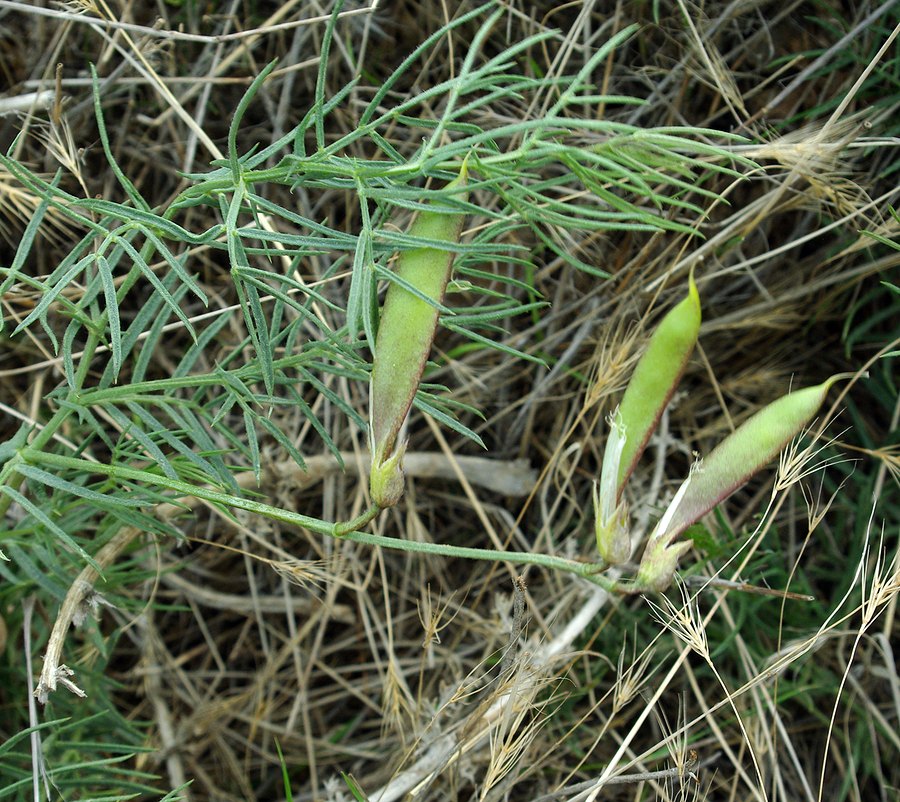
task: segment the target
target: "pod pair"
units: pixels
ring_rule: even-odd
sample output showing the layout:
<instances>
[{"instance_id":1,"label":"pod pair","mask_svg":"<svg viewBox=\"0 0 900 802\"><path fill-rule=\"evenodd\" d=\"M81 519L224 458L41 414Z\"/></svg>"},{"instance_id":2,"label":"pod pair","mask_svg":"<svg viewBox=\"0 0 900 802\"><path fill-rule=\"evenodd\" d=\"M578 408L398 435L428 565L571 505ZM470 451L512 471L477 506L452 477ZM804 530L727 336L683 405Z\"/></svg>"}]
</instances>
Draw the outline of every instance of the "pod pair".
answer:
<instances>
[{"instance_id":1,"label":"pod pair","mask_svg":"<svg viewBox=\"0 0 900 802\"><path fill-rule=\"evenodd\" d=\"M635 579L637 588L662 591L671 584L679 560L690 547L689 542L675 542L679 535L743 485L774 458L807 426L820 408L837 376L821 384L792 392L761 409L726 438L705 458L696 464L657 525L648 542ZM599 485L594 497L597 546L603 560L612 565L624 562L632 556L626 508L622 499L624 487L673 393L697 341L701 319L700 299L693 276L689 277L689 294L662 319L637 365L618 409L613 415Z\"/></svg>"}]
</instances>

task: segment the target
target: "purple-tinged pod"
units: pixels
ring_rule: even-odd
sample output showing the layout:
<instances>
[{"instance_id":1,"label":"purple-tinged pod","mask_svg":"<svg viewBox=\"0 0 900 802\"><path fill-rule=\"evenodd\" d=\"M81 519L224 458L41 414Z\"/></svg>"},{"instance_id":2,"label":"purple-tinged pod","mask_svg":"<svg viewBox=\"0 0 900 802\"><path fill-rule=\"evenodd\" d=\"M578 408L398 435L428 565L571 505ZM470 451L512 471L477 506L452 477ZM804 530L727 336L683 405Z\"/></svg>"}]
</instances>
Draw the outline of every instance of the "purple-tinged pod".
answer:
<instances>
[{"instance_id":1,"label":"purple-tinged pod","mask_svg":"<svg viewBox=\"0 0 900 802\"><path fill-rule=\"evenodd\" d=\"M835 376L818 385L790 393L766 406L746 421L716 447L708 456L695 466L660 521L646 548L636 580L639 585L662 590L670 584L676 561L690 545L685 543L673 544L674 540L690 526L743 485L755 474L775 458L808 424L819 410L829 389L839 377Z\"/></svg>"},{"instance_id":2,"label":"purple-tinged pod","mask_svg":"<svg viewBox=\"0 0 900 802\"><path fill-rule=\"evenodd\" d=\"M672 543L673 538L667 535L670 520L689 489L695 474L696 464L688 478L679 489L666 512L657 525L644 551L635 581L638 588L662 592L671 585L680 559L691 547L691 542Z\"/></svg>"},{"instance_id":3,"label":"purple-tinged pod","mask_svg":"<svg viewBox=\"0 0 900 802\"><path fill-rule=\"evenodd\" d=\"M397 440L418 388L430 352L438 321L438 310L451 274L454 252L436 247L423 247L401 252L394 272L404 284L392 282L388 289L378 328L370 387L370 444L372 459L370 478L370 490L374 503L381 507L394 506L402 495L404 487L402 460L405 444L398 445ZM459 241L464 221L464 213L427 211L419 212L408 233L418 238L455 243ZM468 168L464 162L459 177L448 185L447 190L466 185Z\"/></svg>"}]
</instances>

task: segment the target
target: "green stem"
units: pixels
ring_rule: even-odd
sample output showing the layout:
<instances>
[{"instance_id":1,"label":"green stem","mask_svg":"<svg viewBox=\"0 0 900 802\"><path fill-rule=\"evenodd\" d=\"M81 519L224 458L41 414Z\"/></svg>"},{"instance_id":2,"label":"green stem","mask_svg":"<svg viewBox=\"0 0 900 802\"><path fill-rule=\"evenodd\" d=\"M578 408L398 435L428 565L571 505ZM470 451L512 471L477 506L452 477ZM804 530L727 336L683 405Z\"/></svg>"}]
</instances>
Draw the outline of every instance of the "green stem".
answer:
<instances>
[{"instance_id":1,"label":"green stem","mask_svg":"<svg viewBox=\"0 0 900 802\"><path fill-rule=\"evenodd\" d=\"M343 535L344 539L360 543L402 551L458 558L499 562L503 561L519 565L533 565L577 575L607 590L616 592L620 592L620 583L601 574L608 566L604 562L590 563L582 562L540 553L511 552L496 550L455 546L446 544L407 540L357 531L352 531Z\"/></svg>"},{"instance_id":2,"label":"green stem","mask_svg":"<svg viewBox=\"0 0 900 802\"><path fill-rule=\"evenodd\" d=\"M35 432L31 442L29 448L39 451L49 443L55 434L74 410L72 406L68 405L57 409L48 422L40 429ZM83 354L74 378L77 388L81 387L87 375L93 355L100 342L98 335L89 329ZM10 496L3 494L0 498L0 521L4 517L12 501ZM24 480L21 475L17 474L9 477L8 486L15 490L20 488Z\"/></svg>"},{"instance_id":3,"label":"green stem","mask_svg":"<svg viewBox=\"0 0 900 802\"><path fill-rule=\"evenodd\" d=\"M285 510L263 503L218 491L144 470L138 470L122 466L99 463L47 452L39 452L29 447L18 452L24 460L32 464L69 470L90 474L100 474L118 481L127 480L172 490L184 496L198 498L232 508L243 510L288 523L333 537L335 524Z\"/></svg>"},{"instance_id":4,"label":"green stem","mask_svg":"<svg viewBox=\"0 0 900 802\"><path fill-rule=\"evenodd\" d=\"M519 565L533 565L576 575L608 590L617 592L621 590L620 583L600 574L607 567L605 563L585 563L545 554L501 551L406 540L357 531L353 531L353 527L361 526L372 520L381 510L374 506L350 522L333 523L303 515L256 501L225 493L147 471L100 463L36 450L27 446L19 451L22 460L32 464L106 476L116 480L126 480L171 490L184 496L194 497L235 509L239 509L332 537L337 537L360 543L409 552L430 554L444 557L506 562Z\"/></svg>"},{"instance_id":5,"label":"green stem","mask_svg":"<svg viewBox=\"0 0 900 802\"><path fill-rule=\"evenodd\" d=\"M332 535L336 537L344 537L364 526L376 517L381 511L381 507L374 505L363 513L350 521L344 522L340 522L333 524Z\"/></svg>"}]
</instances>

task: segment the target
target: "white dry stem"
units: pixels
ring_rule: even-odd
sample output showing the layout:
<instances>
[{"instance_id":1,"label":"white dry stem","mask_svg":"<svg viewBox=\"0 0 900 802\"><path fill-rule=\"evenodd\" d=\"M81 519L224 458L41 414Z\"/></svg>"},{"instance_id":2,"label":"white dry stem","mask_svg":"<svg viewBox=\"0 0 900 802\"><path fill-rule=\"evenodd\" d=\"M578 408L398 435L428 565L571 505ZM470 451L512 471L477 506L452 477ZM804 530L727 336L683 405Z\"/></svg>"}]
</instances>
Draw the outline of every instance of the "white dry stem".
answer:
<instances>
[{"instance_id":1,"label":"white dry stem","mask_svg":"<svg viewBox=\"0 0 900 802\"><path fill-rule=\"evenodd\" d=\"M726 699L734 714L747 745L753 744L735 702L736 695L729 690L714 663L709 648L706 632L706 621L701 617L696 596L689 596L685 585L679 581L678 586L681 597L681 604L677 605L663 595L659 605L647 600L660 623L668 629L692 651L703 659L712 672L724 692ZM751 747L749 753L755 770L758 787L754 788L751 780L741 768L740 773L755 798L762 800L766 798L765 784L756 754ZM736 766L741 765L737 759L731 758ZM727 741L721 736L720 740L724 745Z\"/></svg>"},{"instance_id":2,"label":"white dry stem","mask_svg":"<svg viewBox=\"0 0 900 802\"><path fill-rule=\"evenodd\" d=\"M890 2L876 4L869 15L858 22L839 39L813 59L807 62L803 68L793 75L791 80L783 85L780 92L774 97L767 100L766 105L757 113L761 115L768 115L789 97L800 86L804 84L826 64L832 61L837 53L843 53L863 31L872 30L879 18L891 10L894 3ZM854 97L855 91L848 93L848 97Z\"/></svg>"},{"instance_id":3,"label":"white dry stem","mask_svg":"<svg viewBox=\"0 0 900 802\"><path fill-rule=\"evenodd\" d=\"M455 462L470 483L504 495L522 497L531 492L537 480L537 473L525 459L499 460L484 457L456 455L451 459L441 452L407 452L404 457L404 473L410 477L456 480L457 474L454 466ZM279 478L288 478L302 489L330 475L340 473L343 469L337 459L332 454L323 454L307 458L305 469L292 462L281 462L273 466L273 474ZM342 461L348 466L357 464L355 453L341 453ZM369 467L367 462L359 467L366 472ZM365 472L361 478L365 480Z\"/></svg>"},{"instance_id":4,"label":"white dry stem","mask_svg":"<svg viewBox=\"0 0 900 802\"><path fill-rule=\"evenodd\" d=\"M867 527L865 544L861 561L861 583L862 599L859 608L862 619L851 646L847 665L836 693L823 750L823 760L819 778L818 799L823 800L826 775L830 762L827 758L842 696L849 677L851 669L861 644L882 610L900 594L900 551L895 552L889 564L885 565L884 536L883 530L878 545L878 551L871 573L871 581L868 577L868 565L871 540L869 536L872 526L875 510L874 499Z\"/></svg>"},{"instance_id":5,"label":"white dry stem","mask_svg":"<svg viewBox=\"0 0 900 802\"><path fill-rule=\"evenodd\" d=\"M517 764L527 748L534 740L546 720L542 717L534 715L535 711L531 704L534 692L539 686L529 668L522 665L513 675L510 691L512 697L520 696L519 687L524 686L525 698L515 705L507 705L497 727L493 728L489 731L490 746L489 750L490 758L489 765L482 782L478 802L484 802Z\"/></svg>"},{"instance_id":6,"label":"white dry stem","mask_svg":"<svg viewBox=\"0 0 900 802\"><path fill-rule=\"evenodd\" d=\"M74 672L61 662L65 638L71 625L83 619L86 604L103 601L95 597L94 586L100 575L98 570L88 564L72 584L62 604L49 639L40 679L34 691L35 696L44 704L60 683L77 696L85 696L73 679ZM500 462L486 458L458 456L454 458L469 481L508 495L520 495L529 492L535 480L534 471L522 460ZM289 479L297 484L312 483L341 470L339 463L332 455L321 455L309 458L305 470L293 462L277 463L272 473L283 481ZM453 464L441 453L415 453L406 455L407 473L414 476L452 478L456 475ZM141 531L128 527L123 529L97 552L93 562L101 569L111 564ZM202 500L196 497L179 499L179 504L160 504L154 512L164 521L183 511L184 505L193 508L202 504ZM245 487L255 483L255 476L251 471L237 476L238 484ZM354 454L343 455L347 464L353 464ZM338 609L341 616L347 611Z\"/></svg>"},{"instance_id":7,"label":"white dry stem","mask_svg":"<svg viewBox=\"0 0 900 802\"><path fill-rule=\"evenodd\" d=\"M181 802L190 802L188 776L185 770L179 745L179 740L171 711L165 697L161 679L162 673L159 658L159 636L152 617L152 610L137 617L137 627L140 634L140 646L145 667L146 697L151 701L159 733L160 751L165 757L165 763L169 781L172 787L181 788Z\"/></svg>"},{"instance_id":8,"label":"white dry stem","mask_svg":"<svg viewBox=\"0 0 900 802\"><path fill-rule=\"evenodd\" d=\"M700 69L695 69L695 73L702 82L712 84L715 88L718 96L726 103L736 123L741 123L749 116L740 90L737 85L734 75L727 66L724 58L713 42L713 37L708 34L708 24L703 24L703 30L699 30L693 19L698 15L699 9L693 7L689 12L684 0L677 0L677 4L680 9L689 34L689 46L699 64ZM709 23L704 18L703 23Z\"/></svg>"},{"instance_id":9,"label":"white dry stem","mask_svg":"<svg viewBox=\"0 0 900 802\"><path fill-rule=\"evenodd\" d=\"M187 102L190 91L179 100L154 68L148 57L148 53L141 49L138 42L123 28L120 35L125 44L121 44L118 36L112 35L105 30L117 21L107 4L101 0L97 4L91 3L89 8L101 18L73 16L78 21L89 20L93 29L101 37L155 89L169 109L156 119L157 124L169 113L175 114L186 126L192 141L199 141L214 159L224 159L225 155L197 121L184 107L183 102ZM272 234L276 231L270 216L266 214L257 214L260 227ZM294 6L295 2L287 2L267 21L272 24ZM243 57L244 48L237 48L229 57L218 62L222 69L230 58ZM316 302L310 308L318 318L325 323L325 317ZM282 255L281 260L286 270L292 271L291 261L287 255ZM277 240L273 245L275 251L285 251L287 246ZM294 271L294 278L302 284L306 283L300 275ZM195 86L197 92L203 91L202 81ZM1 8L4 0L0 0Z\"/></svg>"},{"instance_id":10,"label":"white dry stem","mask_svg":"<svg viewBox=\"0 0 900 802\"><path fill-rule=\"evenodd\" d=\"M294 4L284 4L260 27L251 28L228 34L199 34L177 30L170 30L95 16L87 16L83 11L92 10L97 13L97 9L76 10L45 8L20 0L0 0L0 8L4 8L62 20L68 23L79 23L93 25L102 25L103 29L120 30L139 34L143 37L177 41L211 44L250 39L255 40L265 35L276 34L302 26L326 23L331 19L332 14L323 14L303 17L283 22L274 22L286 15ZM371 0L368 6L343 11L338 14L339 19L355 16L370 14L377 9L378 0Z\"/></svg>"},{"instance_id":11,"label":"white dry stem","mask_svg":"<svg viewBox=\"0 0 900 802\"><path fill-rule=\"evenodd\" d=\"M648 671L656 652L655 647L650 647L639 658L632 654L632 662L626 666L625 661L625 649L623 648L620 652L617 664L616 681L614 686L611 718L615 716L633 700L654 674L656 669Z\"/></svg>"},{"instance_id":12,"label":"white dry stem","mask_svg":"<svg viewBox=\"0 0 900 802\"><path fill-rule=\"evenodd\" d=\"M733 701L759 686L770 684L792 664L814 652L830 637L843 637L848 623L859 611L861 606L849 612L841 613L849 599L859 587L864 574L863 566L868 555L864 555L849 586L842 597L833 603L833 610L817 631L806 638L789 645L772 655L760 671L741 686L714 704L710 705L692 720L686 722L671 735L675 736L700 725L708 726L709 718L721 708L733 706ZM687 643L664 676L656 684L656 689L642 711L625 736L598 783L610 776L666 689L693 649ZM900 594L900 556L889 570L875 571L883 579L875 584L881 587L895 586ZM699 623L704 628L716 613L725 598L722 593ZM736 568L734 576L739 577L751 555L746 555L741 565ZM752 789L755 798L760 799L758 789ZM880 599L885 601L883 593L876 592Z\"/></svg>"},{"instance_id":13,"label":"white dry stem","mask_svg":"<svg viewBox=\"0 0 900 802\"><path fill-rule=\"evenodd\" d=\"M88 565L80 573L71 586L61 606L49 638L39 681L33 693L41 703L46 703L50 694L61 684L77 696L84 697L85 693L80 689L72 678L75 674L69 667L61 663L62 652L66 635L72 622L83 615L84 605L94 591L94 584L100 576L99 569L108 566L130 542L140 533L130 526L121 530L97 552L93 559L98 568Z\"/></svg>"},{"instance_id":14,"label":"white dry stem","mask_svg":"<svg viewBox=\"0 0 900 802\"><path fill-rule=\"evenodd\" d=\"M778 187L745 205L724 221L717 230L678 261L663 275L649 282L646 291L652 292L678 275L712 257L723 244L739 234L745 236L760 220L771 219L771 210L783 197L786 190L800 179L795 166L789 175ZM751 268L760 262L766 262L808 243L829 235L832 231L845 229L849 226L861 228L859 219L868 213L875 214L888 203L895 202L896 188L892 187L879 197L872 199L860 199L854 209L802 236L753 256L743 259L717 271L708 279L721 281L723 276L743 272L753 275ZM779 293L777 300L763 293L761 301L742 306L739 311L723 314L704 328L709 332L725 330L737 320L743 321L769 316L775 307L802 302L809 295L809 287L805 284ZM863 275L874 275L896 266L900 257L896 252L890 254L852 269L823 279L816 284L819 289ZM755 146L736 146L735 152L757 161L763 160Z\"/></svg>"},{"instance_id":15,"label":"white dry stem","mask_svg":"<svg viewBox=\"0 0 900 802\"><path fill-rule=\"evenodd\" d=\"M28 700L29 725L32 730L30 737L32 764L32 792L34 802L40 802L41 798L40 778L44 776L46 796L50 799L50 790L47 786L45 770L44 772L41 733L37 728L39 724L37 711L33 695ZM30 597L25 600L23 607L23 634L26 670L30 682L32 677L31 632L31 624L34 606L34 598Z\"/></svg>"},{"instance_id":16,"label":"white dry stem","mask_svg":"<svg viewBox=\"0 0 900 802\"><path fill-rule=\"evenodd\" d=\"M851 671L845 675L857 698L865 700L866 710L885 737L892 743L896 752L900 755L900 736L890 718L895 718L900 711L900 676L897 672L898 667L894 659L893 650L890 640L881 633L872 636L872 643L881 654L886 664L879 669L873 665L866 671L874 676L879 675L888 683L894 703L894 709L887 715L882 711L880 700L876 703L869 696L859 678Z\"/></svg>"},{"instance_id":17,"label":"white dry stem","mask_svg":"<svg viewBox=\"0 0 900 802\"><path fill-rule=\"evenodd\" d=\"M491 734L503 718L507 709L522 702L527 689L520 685L515 696L509 692L502 694L484 711L478 710L462 730L477 733L463 742L456 732L443 735L431 743L413 764L400 771L385 785L369 795L370 802L395 802L414 790L431 782L452 762L464 752L485 748L489 743ZM541 679L546 676L559 656L571 650L573 643L580 637L609 599L609 593L602 588L591 586L586 600L555 638L534 651L531 660L531 685L534 690L540 687ZM610 762L602 780L608 784L611 779L610 775L621 758L624 747L614 761ZM620 573L614 570L607 573L611 580L619 579ZM333 794L326 798L331 802L340 802ZM661 686L668 685L674 670ZM646 708L646 714L653 708L655 701Z\"/></svg>"},{"instance_id":18,"label":"white dry stem","mask_svg":"<svg viewBox=\"0 0 900 802\"><path fill-rule=\"evenodd\" d=\"M174 589L208 608L231 611L245 609L247 602L246 595L221 592L186 578L171 570L174 566L170 564L162 565L161 583ZM314 596L297 598L276 594L257 596L254 601L256 610L269 614L286 614L291 611L294 615L309 616L325 602ZM357 620L356 611L347 604L331 604L328 609L329 618L339 622L350 623ZM284 570L279 570L282 564L271 564L275 571L292 581L292 577Z\"/></svg>"},{"instance_id":19,"label":"white dry stem","mask_svg":"<svg viewBox=\"0 0 900 802\"><path fill-rule=\"evenodd\" d=\"M52 105L55 97L55 92L48 90L36 92L31 92L10 97L6 97L0 98L0 116L11 113L20 112L26 112L47 109Z\"/></svg>"},{"instance_id":20,"label":"white dry stem","mask_svg":"<svg viewBox=\"0 0 900 802\"><path fill-rule=\"evenodd\" d=\"M13 418L26 423L37 432L44 430L45 426L32 416L21 412L12 407L0 402L0 412ZM53 439L70 448L74 453L80 449L72 441L57 433L53 433ZM90 461L97 462L96 458L86 451L82 451L83 458ZM2 176L0 176L0 183L2 183Z\"/></svg>"},{"instance_id":21,"label":"white dry stem","mask_svg":"<svg viewBox=\"0 0 900 802\"><path fill-rule=\"evenodd\" d=\"M816 473L824 473L824 468L852 461L852 459L844 457L827 457L816 461L823 452L827 454L830 447L837 443L846 430L826 441L818 437L814 431L816 423L815 419L809 426L804 428L788 445L780 454L778 467L772 492L773 496L786 491L796 484ZM802 447L802 443L808 436L811 440L808 446ZM830 500L825 507L826 511L831 504ZM820 516L814 516L819 520Z\"/></svg>"},{"instance_id":22,"label":"white dry stem","mask_svg":"<svg viewBox=\"0 0 900 802\"><path fill-rule=\"evenodd\" d=\"M593 780L586 781L564 788L559 791L538 797L534 802L548 802L565 798L565 802L589 802L598 798L597 794L608 787L629 784L633 784L671 779L681 781L689 779L698 784L699 778L694 769L698 761L695 753L681 764L668 769L636 773L616 776L600 782Z\"/></svg>"}]
</instances>

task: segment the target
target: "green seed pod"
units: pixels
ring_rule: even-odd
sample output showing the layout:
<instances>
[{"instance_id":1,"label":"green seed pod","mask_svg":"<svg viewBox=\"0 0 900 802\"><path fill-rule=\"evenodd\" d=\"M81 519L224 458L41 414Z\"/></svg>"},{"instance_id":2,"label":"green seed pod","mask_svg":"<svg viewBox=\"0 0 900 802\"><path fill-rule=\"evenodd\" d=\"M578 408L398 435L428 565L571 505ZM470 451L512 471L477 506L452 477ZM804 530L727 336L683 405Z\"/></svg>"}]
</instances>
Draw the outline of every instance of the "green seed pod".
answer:
<instances>
[{"instance_id":1,"label":"green seed pod","mask_svg":"<svg viewBox=\"0 0 900 802\"><path fill-rule=\"evenodd\" d=\"M415 294L399 283L391 283L388 289L377 334L370 389L370 445L372 456L370 489L374 502L383 508L396 504L403 492L402 458L403 446L396 448L397 438L408 413L427 362L438 321L438 308L449 280L454 256L453 252L432 247L423 247L401 252L395 269L396 275L407 285L415 289ZM409 232L412 236L451 243L459 242L464 220L463 213L423 211L418 214ZM464 161L459 177L449 184L447 189L464 186L467 180L467 168Z\"/></svg>"},{"instance_id":2,"label":"green seed pod","mask_svg":"<svg viewBox=\"0 0 900 802\"><path fill-rule=\"evenodd\" d=\"M716 447L701 464L667 528L667 534L675 537L743 485L757 472L771 462L808 423L819 410L828 391L838 377L832 377L822 384L790 393L766 406L746 421Z\"/></svg>"},{"instance_id":3,"label":"green seed pod","mask_svg":"<svg viewBox=\"0 0 900 802\"><path fill-rule=\"evenodd\" d=\"M792 392L768 405L750 418L717 446L701 463L697 464L661 519L647 546L637 577L638 583L654 589L665 588L671 580L675 563L690 544L671 544L681 533L745 483L782 451L792 438L799 434L819 410L831 386L840 377L836 376L819 385Z\"/></svg>"},{"instance_id":4,"label":"green seed pod","mask_svg":"<svg viewBox=\"0 0 900 802\"><path fill-rule=\"evenodd\" d=\"M625 430L626 441L619 460L616 487L617 498L621 498L625 483L632 472L674 391L697 341L701 319L700 298L691 273L688 295L665 316L653 334L644 353L637 365L620 404L621 420Z\"/></svg>"}]
</instances>

